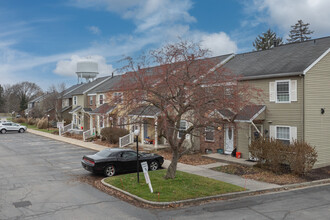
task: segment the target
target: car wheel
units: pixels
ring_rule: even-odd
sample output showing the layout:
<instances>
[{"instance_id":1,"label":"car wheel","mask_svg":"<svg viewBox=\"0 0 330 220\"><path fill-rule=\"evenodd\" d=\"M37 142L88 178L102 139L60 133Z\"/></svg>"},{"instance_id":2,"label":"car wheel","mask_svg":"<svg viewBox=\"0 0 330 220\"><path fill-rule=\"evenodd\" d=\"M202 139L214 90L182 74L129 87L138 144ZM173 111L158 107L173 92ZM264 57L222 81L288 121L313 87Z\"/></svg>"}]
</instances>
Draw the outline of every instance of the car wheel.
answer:
<instances>
[{"instance_id":1,"label":"car wheel","mask_svg":"<svg viewBox=\"0 0 330 220\"><path fill-rule=\"evenodd\" d=\"M105 176L110 177L115 175L115 169L114 165L111 165L107 166L104 170L104 172Z\"/></svg>"},{"instance_id":2,"label":"car wheel","mask_svg":"<svg viewBox=\"0 0 330 220\"><path fill-rule=\"evenodd\" d=\"M159 163L156 161L152 161L149 166L149 169L152 171L157 170L159 167Z\"/></svg>"},{"instance_id":3,"label":"car wheel","mask_svg":"<svg viewBox=\"0 0 330 220\"><path fill-rule=\"evenodd\" d=\"M20 130L19 128L19 133L24 133L25 131L22 127Z\"/></svg>"},{"instance_id":4,"label":"car wheel","mask_svg":"<svg viewBox=\"0 0 330 220\"><path fill-rule=\"evenodd\" d=\"M5 134L6 132L5 128L4 130L3 128L1 131L2 134Z\"/></svg>"}]
</instances>

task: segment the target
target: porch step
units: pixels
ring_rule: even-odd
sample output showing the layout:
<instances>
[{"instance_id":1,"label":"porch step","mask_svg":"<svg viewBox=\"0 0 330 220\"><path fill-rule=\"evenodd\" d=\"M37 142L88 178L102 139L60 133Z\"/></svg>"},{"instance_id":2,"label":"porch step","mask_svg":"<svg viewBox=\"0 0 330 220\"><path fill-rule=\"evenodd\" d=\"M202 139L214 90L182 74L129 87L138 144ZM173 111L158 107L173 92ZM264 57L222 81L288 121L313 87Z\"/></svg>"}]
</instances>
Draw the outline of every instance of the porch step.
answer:
<instances>
[{"instance_id":1,"label":"porch step","mask_svg":"<svg viewBox=\"0 0 330 220\"><path fill-rule=\"evenodd\" d=\"M238 159L235 157L230 156L232 155L227 155L215 153L210 154L202 155L202 156L207 158L211 158L215 160L220 162L227 163L235 164L249 166L253 166L257 163L256 162L245 160L247 159L241 159L243 158Z\"/></svg>"}]
</instances>

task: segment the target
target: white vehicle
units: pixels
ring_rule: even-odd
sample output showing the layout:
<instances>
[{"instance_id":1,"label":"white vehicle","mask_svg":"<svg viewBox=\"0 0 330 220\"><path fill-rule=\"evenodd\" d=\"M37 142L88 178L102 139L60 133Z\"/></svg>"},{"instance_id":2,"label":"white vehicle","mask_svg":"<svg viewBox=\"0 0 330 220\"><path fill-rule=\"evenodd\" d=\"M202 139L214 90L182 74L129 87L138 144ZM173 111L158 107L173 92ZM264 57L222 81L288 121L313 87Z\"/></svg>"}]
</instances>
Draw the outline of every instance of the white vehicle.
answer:
<instances>
[{"instance_id":1,"label":"white vehicle","mask_svg":"<svg viewBox=\"0 0 330 220\"><path fill-rule=\"evenodd\" d=\"M20 133L24 133L27 129L27 127L25 126L23 126L19 124L11 122L4 122L0 124L0 133L4 134L8 131L16 131Z\"/></svg>"}]
</instances>

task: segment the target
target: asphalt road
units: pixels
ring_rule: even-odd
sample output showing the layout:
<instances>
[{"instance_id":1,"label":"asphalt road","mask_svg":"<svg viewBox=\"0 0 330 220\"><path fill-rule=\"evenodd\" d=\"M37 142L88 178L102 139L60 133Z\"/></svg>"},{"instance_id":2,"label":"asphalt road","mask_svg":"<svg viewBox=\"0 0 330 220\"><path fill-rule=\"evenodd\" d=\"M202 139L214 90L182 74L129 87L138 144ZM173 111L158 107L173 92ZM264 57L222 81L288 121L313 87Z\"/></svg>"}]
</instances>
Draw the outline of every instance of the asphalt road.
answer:
<instances>
[{"instance_id":1,"label":"asphalt road","mask_svg":"<svg viewBox=\"0 0 330 220\"><path fill-rule=\"evenodd\" d=\"M85 183L78 181L77 177L97 178L81 168L80 161L82 155L93 153L93 151L31 134L6 133L8 134L0 134L0 219L191 219L324 219L330 219L330 186L321 186L300 190L257 196L234 200L217 202L199 206L173 210L155 210L138 208L102 192Z\"/></svg>"}]
</instances>

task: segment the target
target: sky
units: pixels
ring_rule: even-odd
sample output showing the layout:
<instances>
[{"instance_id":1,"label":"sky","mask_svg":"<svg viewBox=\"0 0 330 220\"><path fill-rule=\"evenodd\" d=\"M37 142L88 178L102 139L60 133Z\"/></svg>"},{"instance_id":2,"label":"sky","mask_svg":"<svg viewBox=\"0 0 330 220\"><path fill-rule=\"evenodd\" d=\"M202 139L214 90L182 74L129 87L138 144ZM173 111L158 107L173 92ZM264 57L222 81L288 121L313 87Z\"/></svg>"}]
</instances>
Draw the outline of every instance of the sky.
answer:
<instances>
[{"instance_id":1,"label":"sky","mask_svg":"<svg viewBox=\"0 0 330 220\"><path fill-rule=\"evenodd\" d=\"M117 75L122 64L118 61L127 56L135 57L149 50L156 49L167 43L178 41L179 38L200 43L203 48L210 49L213 56L231 53L239 53L253 51L252 43L258 35L270 28L285 40L288 35L291 26L301 19L306 23L310 23L310 29L314 31L313 38L325 37L330 35L330 0L324 0L53 0L49 1L41 0L0 0L0 84L13 84L24 81L34 82L46 91L52 85L57 85L63 82L69 87L77 82L76 69L76 63L80 61L91 60L98 63L100 76L109 75L113 72Z\"/></svg>"}]
</instances>

